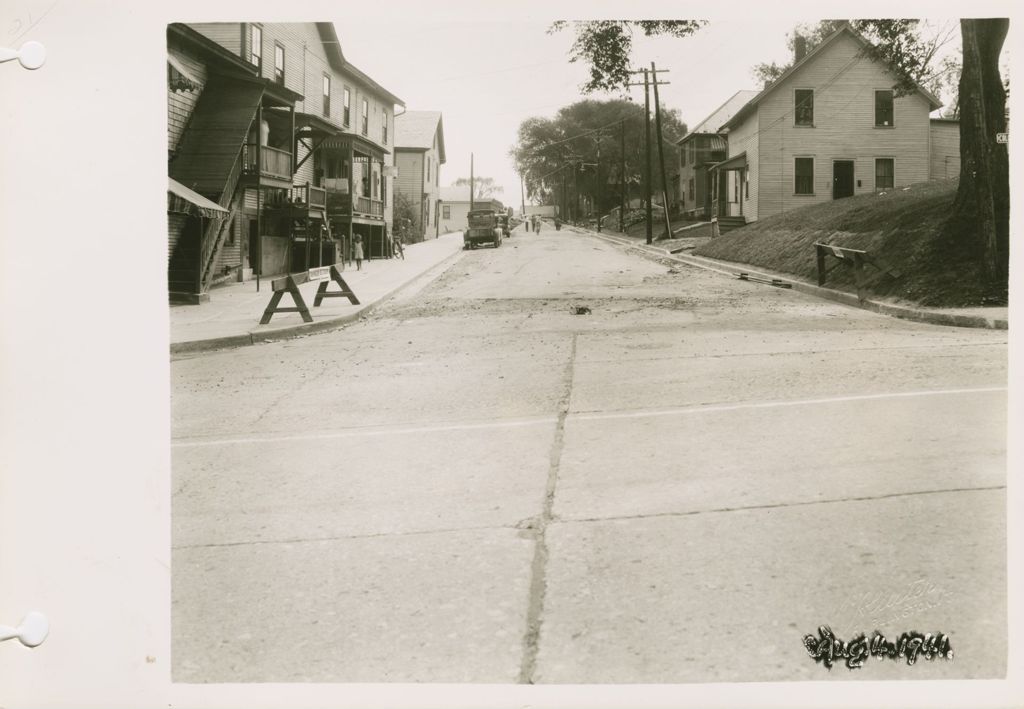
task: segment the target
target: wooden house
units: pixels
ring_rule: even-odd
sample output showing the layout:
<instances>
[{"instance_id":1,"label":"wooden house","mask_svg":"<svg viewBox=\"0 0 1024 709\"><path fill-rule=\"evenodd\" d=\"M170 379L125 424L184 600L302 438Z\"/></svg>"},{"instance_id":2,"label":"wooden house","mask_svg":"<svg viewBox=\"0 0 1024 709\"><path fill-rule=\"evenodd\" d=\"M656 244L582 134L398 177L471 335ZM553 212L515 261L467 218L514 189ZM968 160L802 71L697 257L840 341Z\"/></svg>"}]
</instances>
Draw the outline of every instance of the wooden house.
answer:
<instances>
[{"instance_id":1,"label":"wooden house","mask_svg":"<svg viewBox=\"0 0 1024 709\"><path fill-rule=\"evenodd\" d=\"M173 298L200 301L218 279L278 274L342 260L351 248L353 235L360 232L369 255L389 255L390 181L384 168L393 137L394 106L403 102L345 59L332 23L201 23L170 25L168 31L169 177L227 210L226 218L210 221L201 234L170 229L169 288Z\"/></svg>"},{"instance_id":2,"label":"wooden house","mask_svg":"<svg viewBox=\"0 0 1024 709\"><path fill-rule=\"evenodd\" d=\"M937 98L921 87L902 97L892 89L897 79L891 68L864 52L869 43L847 23L809 52L802 52L803 42L797 42L794 66L743 105L720 129L727 139L727 159L713 166L712 209L724 227L737 225L823 201L896 188L930 179L932 128L929 113L941 106Z\"/></svg>"},{"instance_id":3,"label":"wooden house","mask_svg":"<svg viewBox=\"0 0 1024 709\"><path fill-rule=\"evenodd\" d=\"M744 105L756 95L757 91L738 91L676 143L679 147L678 182L678 202L683 216L694 218L710 218L712 186L709 166L727 159L727 146L725 137L719 133L719 128L724 124Z\"/></svg>"},{"instance_id":4,"label":"wooden house","mask_svg":"<svg viewBox=\"0 0 1024 709\"><path fill-rule=\"evenodd\" d=\"M469 186L451 186L440 188L440 213L439 232L443 234L462 231L468 227L468 214L471 208L470 190ZM491 198L478 198L472 201L473 209L493 209L498 212L505 211L504 205L499 200Z\"/></svg>"},{"instance_id":5,"label":"wooden house","mask_svg":"<svg viewBox=\"0 0 1024 709\"><path fill-rule=\"evenodd\" d=\"M413 230L417 237L429 238L439 234L440 168L446 161L442 113L435 111L407 111L395 117L395 136L394 159L398 174L395 183L395 192L407 199L413 210Z\"/></svg>"}]
</instances>

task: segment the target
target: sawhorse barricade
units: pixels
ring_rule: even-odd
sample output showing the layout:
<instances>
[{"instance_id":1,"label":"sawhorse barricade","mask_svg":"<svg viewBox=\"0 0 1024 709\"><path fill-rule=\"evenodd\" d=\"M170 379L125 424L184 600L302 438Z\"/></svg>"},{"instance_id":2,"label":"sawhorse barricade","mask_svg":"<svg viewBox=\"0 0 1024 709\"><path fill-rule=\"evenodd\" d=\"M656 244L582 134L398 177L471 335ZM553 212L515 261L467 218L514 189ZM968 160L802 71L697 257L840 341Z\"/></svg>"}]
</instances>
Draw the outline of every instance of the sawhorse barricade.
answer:
<instances>
[{"instance_id":1,"label":"sawhorse barricade","mask_svg":"<svg viewBox=\"0 0 1024 709\"><path fill-rule=\"evenodd\" d=\"M868 251L815 242L818 282L818 286L823 286L828 273L841 263L847 263L853 266L858 299L862 302L866 299L865 289L868 284L864 274L864 263L869 264L894 278L899 278L902 274L879 257L870 255ZM827 256L832 256L839 260L827 269L825 264Z\"/></svg>"},{"instance_id":2,"label":"sawhorse barricade","mask_svg":"<svg viewBox=\"0 0 1024 709\"><path fill-rule=\"evenodd\" d=\"M298 312L306 324L314 321L298 287L302 284L313 281L320 281L314 301L314 307L319 306L325 297L346 297L354 305L360 305L359 300L340 274L335 265L312 268L307 271L288 275L271 281L272 296L259 324L268 324L274 314L284 312ZM285 293L292 295L295 307L277 307ZM332 280L340 286L340 291L327 291Z\"/></svg>"}]
</instances>

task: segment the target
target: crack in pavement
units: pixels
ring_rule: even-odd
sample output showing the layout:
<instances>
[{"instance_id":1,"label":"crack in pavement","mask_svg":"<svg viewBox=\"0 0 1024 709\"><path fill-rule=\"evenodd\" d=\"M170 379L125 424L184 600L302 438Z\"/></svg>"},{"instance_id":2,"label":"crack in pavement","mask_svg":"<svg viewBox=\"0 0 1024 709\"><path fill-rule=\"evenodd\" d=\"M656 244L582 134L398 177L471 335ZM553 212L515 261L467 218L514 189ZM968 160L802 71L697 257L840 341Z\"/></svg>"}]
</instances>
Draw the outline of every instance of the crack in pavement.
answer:
<instances>
[{"instance_id":1,"label":"crack in pavement","mask_svg":"<svg viewBox=\"0 0 1024 709\"><path fill-rule=\"evenodd\" d=\"M172 545L172 550L216 548L225 548L247 546L283 544L295 544L395 537L419 536L437 534L457 533L471 531L494 530L523 530L523 521L510 525L482 525L447 528L414 530L402 532L377 532L360 534L338 535L315 537L217 542L194 544Z\"/></svg>"},{"instance_id":2,"label":"crack in pavement","mask_svg":"<svg viewBox=\"0 0 1024 709\"><path fill-rule=\"evenodd\" d=\"M535 673L546 590L546 570L548 558L548 550L546 540L546 529L553 517L553 506L562 453L564 448L565 423L570 410L577 346L578 332L573 332L569 358L565 369L563 394L559 402L557 423L551 449L549 470L542 513L536 518L533 530L535 541L534 557L531 566L531 577L526 627L523 642L523 653L518 680L519 684L533 684L533 677Z\"/></svg>"},{"instance_id":3,"label":"crack in pavement","mask_svg":"<svg viewBox=\"0 0 1024 709\"><path fill-rule=\"evenodd\" d=\"M679 517L758 510L775 509L851 502L872 501L904 497L967 492L1006 490L1006 485L997 485L993 486L984 486L914 491L865 496L856 496L818 500L814 500L719 508L678 512L662 512L632 515L614 515L603 517L581 518L555 518L550 521L562 524L591 523L608 521L631 520L665 517Z\"/></svg>"}]
</instances>

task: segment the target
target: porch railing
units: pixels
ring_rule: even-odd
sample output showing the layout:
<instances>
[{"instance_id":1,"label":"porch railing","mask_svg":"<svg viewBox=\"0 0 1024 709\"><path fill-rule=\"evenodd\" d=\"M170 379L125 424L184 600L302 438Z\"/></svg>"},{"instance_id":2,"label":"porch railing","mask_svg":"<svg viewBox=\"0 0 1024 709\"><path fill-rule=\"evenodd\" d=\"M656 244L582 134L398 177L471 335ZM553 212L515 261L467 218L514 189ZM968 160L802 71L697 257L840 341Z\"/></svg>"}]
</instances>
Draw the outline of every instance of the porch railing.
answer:
<instances>
[{"instance_id":1,"label":"porch railing","mask_svg":"<svg viewBox=\"0 0 1024 709\"><path fill-rule=\"evenodd\" d=\"M246 174L259 174L291 180L292 175L292 156L291 152L265 146L258 146L254 143L245 144L243 155ZM260 157L260 164L258 170L256 163L258 153Z\"/></svg>"},{"instance_id":2,"label":"porch railing","mask_svg":"<svg viewBox=\"0 0 1024 709\"><path fill-rule=\"evenodd\" d=\"M384 201L356 195L354 200L349 194L327 190L327 206L329 211L344 215L359 215L382 219L384 214Z\"/></svg>"},{"instance_id":3,"label":"porch railing","mask_svg":"<svg viewBox=\"0 0 1024 709\"><path fill-rule=\"evenodd\" d=\"M357 195L355 208L357 213L380 217L383 217L383 201Z\"/></svg>"},{"instance_id":4,"label":"porch railing","mask_svg":"<svg viewBox=\"0 0 1024 709\"><path fill-rule=\"evenodd\" d=\"M300 207L304 206L316 209L325 209L327 206L327 190L322 188L315 187L308 183L304 185L295 185L289 191L289 199L292 205L296 207Z\"/></svg>"}]
</instances>

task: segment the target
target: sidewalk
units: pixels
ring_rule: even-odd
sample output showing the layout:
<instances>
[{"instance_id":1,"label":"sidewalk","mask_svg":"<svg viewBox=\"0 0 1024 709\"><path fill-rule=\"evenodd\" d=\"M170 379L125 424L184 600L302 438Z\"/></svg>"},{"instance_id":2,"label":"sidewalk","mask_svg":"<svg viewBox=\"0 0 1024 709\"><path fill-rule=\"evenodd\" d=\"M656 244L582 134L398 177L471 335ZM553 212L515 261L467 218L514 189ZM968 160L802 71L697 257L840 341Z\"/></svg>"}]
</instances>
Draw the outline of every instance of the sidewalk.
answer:
<instances>
[{"instance_id":1,"label":"sidewalk","mask_svg":"<svg viewBox=\"0 0 1024 709\"><path fill-rule=\"evenodd\" d=\"M336 328L362 317L378 304L430 270L450 262L462 251L462 233L454 232L425 242L405 247L405 258L364 261L362 271L357 271L354 264L347 266L341 275L360 301L359 305L352 305L347 298L326 298L318 308L313 305L319 282L302 283L299 289L313 319L313 323L304 323L299 313L277 313L267 325L258 324L271 298L270 279L264 278L258 293L256 280L211 289L209 302L198 305L170 305L171 354L196 352L243 346ZM285 294L278 307L293 307L291 296ZM329 291L339 290L337 284L332 282Z\"/></svg>"},{"instance_id":2,"label":"sidewalk","mask_svg":"<svg viewBox=\"0 0 1024 709\"><path fill-rule=\"evenodd\" d=\"M939 325L1007 330L1008 326L1008 307L930 308L887 300L867 300L860 302L856 294L819 286L799 280L788 274L781 274L736 263L682 253L672 254L667 249L617 234L611 235L580 227L565 225L565 229L581 234L594 236L616 244L635 248L645 256L666 263L676 262L718 272L734 278L741 272L756 277L779 281L803 293L895 317Z\"/></svg>"}]
</instances>

